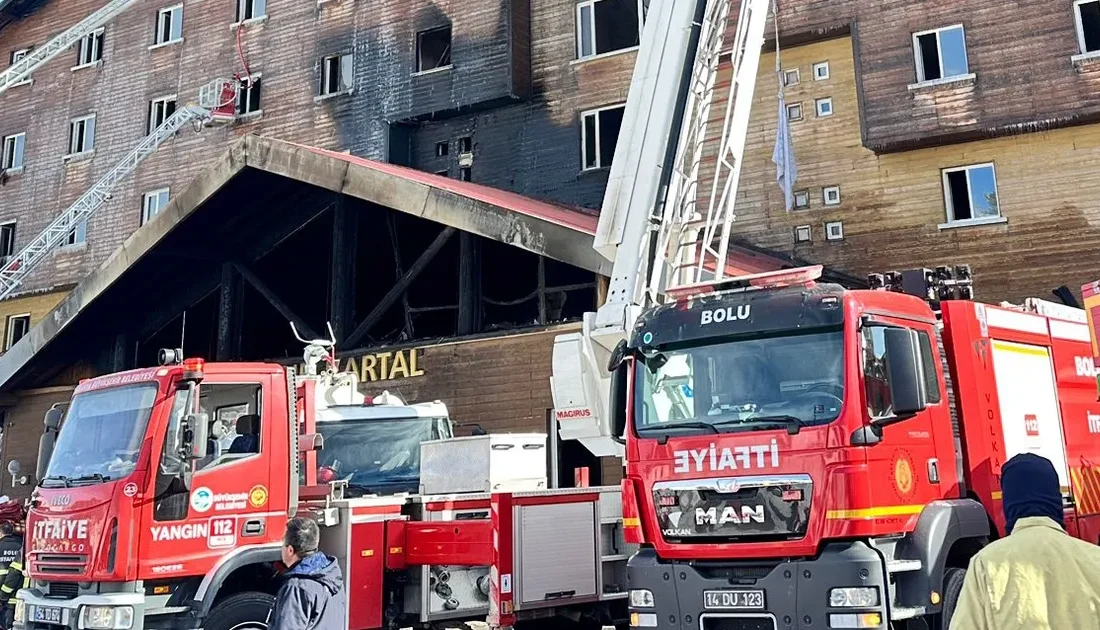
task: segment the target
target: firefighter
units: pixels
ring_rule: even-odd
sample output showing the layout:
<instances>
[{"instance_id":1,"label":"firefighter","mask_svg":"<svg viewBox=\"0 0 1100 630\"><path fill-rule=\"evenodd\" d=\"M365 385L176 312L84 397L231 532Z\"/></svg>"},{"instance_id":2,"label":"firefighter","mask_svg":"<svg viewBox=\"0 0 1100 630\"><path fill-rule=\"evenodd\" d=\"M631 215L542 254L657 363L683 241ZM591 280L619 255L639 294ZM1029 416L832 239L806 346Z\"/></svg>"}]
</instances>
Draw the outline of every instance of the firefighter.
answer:
<instances>
[{"instance_id":1,"label":"firefighter","mask_svg":"<svg viewBox=\"0 0 1100 630\"><path fill-rule=\"evenodd\" d=\"M11 630L14 620L15 606L16 600L15 596L18 590L26 586L27 579L24 573L22 561L23 541L22 537L16 534L14 526L10 521L0 522L0 577L2 581L0 586L0 624L6 630Z\"/></svg>"},{"instance_id":2,"label":"firefighter","mask_svg":"<svg viewBox=\"0 0 1100 630\"><path fill-rule=\"evenodd\" d=\"M1062 630L1096 628L1100 601L1100 547L1068 535L1064 529L1064 508L1058 475L1050 460L1026 452L1012 458L1002 466L1003 506L1008 536L985 547L970 562L949 630Z\"/></svg>"}]
</instances>

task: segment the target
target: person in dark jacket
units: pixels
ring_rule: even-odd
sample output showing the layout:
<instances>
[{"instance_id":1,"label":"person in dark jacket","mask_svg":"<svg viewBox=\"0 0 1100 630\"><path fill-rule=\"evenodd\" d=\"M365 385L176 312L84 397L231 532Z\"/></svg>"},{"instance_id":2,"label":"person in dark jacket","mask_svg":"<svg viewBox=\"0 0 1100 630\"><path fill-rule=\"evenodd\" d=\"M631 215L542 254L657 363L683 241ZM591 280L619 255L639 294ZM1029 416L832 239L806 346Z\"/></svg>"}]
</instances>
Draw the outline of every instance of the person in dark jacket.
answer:
<instances>
[{"instance_id":1,"label":"person in dark jacket","mask_svg":"<svg viewBox=\"0 0 1100 630\"><path fill-rule=\"evenodd\" d=\"M283 582L278 592L269 624L269 630L344 630L346 626L346 600L341 569L335 559L318 550L320 532L317 523L309 518L297 517L288 521L283 541L282 560L289 568L282 576Z\"/></svg>"},{"instance_id":2,"label":"person in dark jacket","mask_svg":"<svg viewBox=\"0 0 1100 630\"><path fill-rule=\"evenodd\" d=\"M21 588L26 586L27 579L24 573L22 562L23 538L16 534L12 522L0 522L0 624L5 629L9 629L13 626L16 600L15 595Z\"/></svg>"}]
</instances>

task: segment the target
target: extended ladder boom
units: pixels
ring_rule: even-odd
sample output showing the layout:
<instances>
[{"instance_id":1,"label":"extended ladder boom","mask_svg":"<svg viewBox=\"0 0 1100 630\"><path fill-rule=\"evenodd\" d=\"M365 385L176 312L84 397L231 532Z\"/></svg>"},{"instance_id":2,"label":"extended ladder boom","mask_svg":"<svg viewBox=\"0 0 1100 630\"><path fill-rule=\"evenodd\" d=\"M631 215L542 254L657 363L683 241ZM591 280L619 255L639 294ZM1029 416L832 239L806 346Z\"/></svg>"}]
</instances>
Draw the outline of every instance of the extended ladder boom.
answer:
<instances>
[{"instance_id":1,"label":"extended ladder boom","mask_svg":"<svg viewBox=\"0 0 1100 630\"><path fill-rule=\"evenodd\" d=\"M7 298L41 262L51 250L59 245L83 222L110 200L113 190L119 182L128 176L150 155L162 144L186 125L194 121L205 121L210 115L210 110L199 106L187 106L177 111L149 135L113 168L99 180L16 255L10 259L0 272L0 300Z\"/></svg>"},{"instance_id":2,"label":"extended ladder boom","mask_svg":"<svg viewBox=\"0 0 1100 630\"><path fill-rule=\"evenodd\" d=\"M585 313L582 332L558 336L555 341L551 384L561 439L576 439L597 457L622 453L612 438L608 412L610 377L605 366L614 346L629 335L644 307L663 302L671 289L692 290L697 285L723 280L756 81L772 0L678 0L650 4L593 247L614 264L606 301L596 313ZM719 71L733 71L722 114L712 116ZM735 38L727 50L727 34L737 3ZM704 156L714 160L717 154L716 169L701 168ZM721 122L721 134L714 132L714 121ZM702 173L712 180L703 187Z\"/></svg>"},{"instance_id":3,"label":"extended ladder boom","mask_svg":"<svg viewBox=\"0 0 1100 630\"><path fill-rule=\"evenodd\" d=\"M37 69L44 65L80 40L108 22L132 5L137 0L111 0L107 5L89 15L83 20L58 35L42 46L31 51L24 57L0 73L0 94L13 86L21 84Z\"/></svg>"}]
</instances>

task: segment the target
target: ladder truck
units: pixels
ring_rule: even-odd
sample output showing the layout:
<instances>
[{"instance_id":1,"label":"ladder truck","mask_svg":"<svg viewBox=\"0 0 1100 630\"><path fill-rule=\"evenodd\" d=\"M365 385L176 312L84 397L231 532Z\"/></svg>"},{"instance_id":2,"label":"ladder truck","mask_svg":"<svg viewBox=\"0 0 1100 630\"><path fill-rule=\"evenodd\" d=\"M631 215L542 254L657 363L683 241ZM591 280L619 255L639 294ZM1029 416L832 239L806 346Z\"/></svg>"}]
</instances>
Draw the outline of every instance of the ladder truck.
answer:
<instances>
[{"instance_id":1,"label":"ladder truck","mask_svg":"<svg viewBox=\"0 0 1100 630\"><path fill-rule=\"evenodd\" d=\"M9 297L53 250L66 240L71 233L111 199L112 191L164 143L189 124L212 125L233 119L237 93L235 81L217 79L200 88L198 105L188 105L178 110L155 129L43 230L0 268L0 300ZM31 74L130 7L138 0L111 0L108 4L53 38L43 46L33 50L0 73L0 94L26 80Z\"/></svg>"},{"instance_id":2,"label":"ladder truck","mask_svg":"<svg viewBox=\"0 0 1100 630\"><path fill-rule=\"evenodd\" d=\"M614 264L606 304L584 318L582 331L555 339L551 385L560 435L578 440L596 455L624 455L623 524L626 541L640 546L627 565L631 628L723 630L812 630L818 628L948 629L971 556L1004 532L999 471L1004 461L1019 452L1035 452L1053 461L1062 481L1068 533L1093 542L1100 540L1095 461L1100 449L1091 432L1100 424L1092 371L1080 368L1092 357L1084 312L1031 299L1022 307L973 302L971 271L964 265L893 272L869 277L870 291L820 283L821 266L744 276L728 274L726 261L753 94L770 6L769 0L742 0L731 47L724 40L732 1L701 1L651 4L594 246ZM719 69L733 74L724 118L709 112ZM700 169L704 143L715 168ZM699 179L703 170L714 172L708 186Z\"/></svg>"}]
</instances>

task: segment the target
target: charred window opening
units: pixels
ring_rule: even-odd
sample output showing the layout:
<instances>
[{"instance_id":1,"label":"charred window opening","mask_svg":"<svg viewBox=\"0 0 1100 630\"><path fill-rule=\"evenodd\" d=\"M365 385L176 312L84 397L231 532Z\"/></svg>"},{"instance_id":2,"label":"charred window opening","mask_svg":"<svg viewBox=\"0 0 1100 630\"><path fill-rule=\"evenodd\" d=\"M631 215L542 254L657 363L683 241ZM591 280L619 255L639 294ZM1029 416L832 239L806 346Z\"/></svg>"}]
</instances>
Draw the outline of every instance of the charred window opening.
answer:
<instances>
[{"instance_id":1,"label":"charred window opening","mask_svg":"<svg viewBox=\"0 0 1100 630\"><path fill-rule=\"evenodd\" d=\"M443 157L449 155L449 143L445 141L443 142L437 142L435 146L435 151L436 157Z\"/></svg>"},{"instance_id":2,"label":"charred window opening","mask_svg":"<svg viewBox=\"0 0 1100 630\"><path fill-rule=\"evenodd\" d=\"M448 26L422 31L417 34L417 73L451 66L451 56L452 30L450 24Z\"/></svg>"},{"instance_id":3,"label":"charred window opening","mask_svg":"<svg viewBox=\"0 0 1100 630\"><path fill-rule=\"evenodd\" d=\"M1000 217L1000 212L994 164L985 164L944 170L943 181L948 222L995 219Z\"/></svg>"},{"instance_id":4,"label":"charred window opening","mask_svg":"<svg viewBox=\"0 0 1100 630\"><path fill-rule=\"evenodd\" d=\"M588 0L577 4L577 56L581 59L637 47L640 43L641 28L649 4L648 0Z\"/></svg>"},{"instance_id":5,"label":"charred window opening","mask_svg":"<svg viewBox=\"0 0 1100 630\"><path fill-rule=\"evenodd\" d=\"M257 114L262 111L261 98L261 93L262 87L260 75L253 75L250 82L246 81L239 85L237 89L237 99L236 110L238 116L245 116L251 114Z\"/></svg>"},{"instance_id":6,"label":"charred window opening","mask_svg":"<svg viewBox=\"0 0 1100 630\"><path fill-rule=\"evenodd\" d=\"M1077 12L1079 41L1081 54L1100 52L1100 0L1080 1L1076 4Z\"/></svg>"},{"instance_id":7,"label":"charred window opening","mask_svg":"<svg viewBox=\"0 0 1100 630\"><path fill-rule=\"evenodd\" d=\"M618 105L612 107L586 112L582 116L582 158L583 170L591 170L610 167L612 162L624 115L625 105Z\"/></svg>"},{"instance_id":8,"label":"charred window opening","mask_svg":"<svg viewBox=\"0 0 1100 630\"><path fill-rule=\"evenodd\" d=\"M323 57L320 91L321 96L338 94L351 91L353 84L353 56L348 54Z\"/></svg>"}]
</instances>

